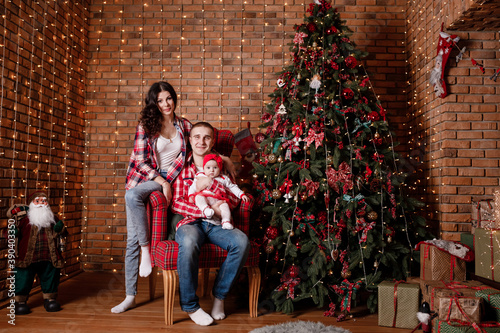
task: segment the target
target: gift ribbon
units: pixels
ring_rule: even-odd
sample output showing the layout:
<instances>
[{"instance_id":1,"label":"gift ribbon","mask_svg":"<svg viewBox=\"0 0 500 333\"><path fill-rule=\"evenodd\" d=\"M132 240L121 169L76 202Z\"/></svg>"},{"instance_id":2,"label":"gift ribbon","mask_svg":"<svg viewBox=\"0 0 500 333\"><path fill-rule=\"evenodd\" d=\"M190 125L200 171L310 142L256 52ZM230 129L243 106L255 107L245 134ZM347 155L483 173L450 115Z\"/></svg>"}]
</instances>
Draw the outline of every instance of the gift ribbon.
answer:
<instances>
[{"instance_id":1,"label":"gift ribbon","mask_svg":"<svg viewBox=\"0 0 500 333\"><path fill-rule=\"evenodd\" d=\"M397 311L397 297L398 295L397 288L400 283L407 283L403 280L398 280L400 281L396 281L394 285L394 311L393 322L392 327L396 327Z\"/></svg>"},{"instance_id":2,"label":"gift ribbon","mask_svg":"<svg viewBox=\"0 0 500 333\"><path fill-rule=\"evenodd\" d=\"M455 296L454 297L450 299L450 301L446 320L448 324L452 325L451 324L450 316L453 305L453 303L455 303L459 311L466 320L467 321L463 321L458 319L454 319L456 322L463 323L468 326L472 326L478 333L484 332L484 330L478 326L476 322L472 322L470 318L467 314L463 309L459 302L459 297Z\"/></svg>"},{"instance_id":3,"label":"gift ribbon","mask_svg":"<svg viewBox=\"0 0 500 333\"><path fill-rule=\"evenodd\" d=\"M426 280L426 276L425 275L426 271L425 266L426 262L429 257L430 245L426 244L422 245L425 247L424 254L424 258L422 270L423 270L423 280Z\"/></svg>"},{"instance_id":4,"label":"gift ribbon","mask_svg":"<svg viewBox=\"0 0 500 333\"><path fill-rule=\"evenodd\" d=\"M454 256L450 256L450 280L454 280L454 270L456 266L456 257Z\"/></svg>"}]
</instances>

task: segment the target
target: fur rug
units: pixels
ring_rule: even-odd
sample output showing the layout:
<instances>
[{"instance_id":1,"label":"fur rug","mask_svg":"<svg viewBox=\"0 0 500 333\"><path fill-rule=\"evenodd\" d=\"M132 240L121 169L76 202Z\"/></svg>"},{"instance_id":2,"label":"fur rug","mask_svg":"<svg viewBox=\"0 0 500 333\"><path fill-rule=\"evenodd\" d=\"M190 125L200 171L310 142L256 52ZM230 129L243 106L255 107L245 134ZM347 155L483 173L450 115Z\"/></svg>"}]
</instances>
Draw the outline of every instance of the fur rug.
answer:
<instances>
[{"instance_id":1,"label":"fur rug","mask_svg":"<svg viewBox=\"0 0 500 333\"><path fill-rule=\"evenodd\" d=\"M350 331L340 327L332 326L326 326L320 322L302 321L293 321L270 326L266 326L252 330L248 333L350 333Z\"/></svg>"}]
</instances>

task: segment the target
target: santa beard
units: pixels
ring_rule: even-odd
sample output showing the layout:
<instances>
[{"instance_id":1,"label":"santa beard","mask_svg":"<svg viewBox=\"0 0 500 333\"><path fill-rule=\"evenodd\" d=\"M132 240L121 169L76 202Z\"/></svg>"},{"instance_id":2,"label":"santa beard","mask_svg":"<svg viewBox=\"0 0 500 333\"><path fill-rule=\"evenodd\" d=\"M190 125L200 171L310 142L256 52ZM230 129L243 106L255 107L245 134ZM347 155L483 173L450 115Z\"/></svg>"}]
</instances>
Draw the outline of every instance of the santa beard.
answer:
<instances>
[{"instance_id":1,"label":"santa beard","mask_svg":"<svg viewBox=\"0 0 500 333\"><path fill-rule=\"evenodd\" d=\"M49 205L36 205L32 202L29 206L29 209L27 214L29 219L29 224L34 225L40 228L50 227L51 224L54 223L54 215Z\"/></svg>"}]
</instances>

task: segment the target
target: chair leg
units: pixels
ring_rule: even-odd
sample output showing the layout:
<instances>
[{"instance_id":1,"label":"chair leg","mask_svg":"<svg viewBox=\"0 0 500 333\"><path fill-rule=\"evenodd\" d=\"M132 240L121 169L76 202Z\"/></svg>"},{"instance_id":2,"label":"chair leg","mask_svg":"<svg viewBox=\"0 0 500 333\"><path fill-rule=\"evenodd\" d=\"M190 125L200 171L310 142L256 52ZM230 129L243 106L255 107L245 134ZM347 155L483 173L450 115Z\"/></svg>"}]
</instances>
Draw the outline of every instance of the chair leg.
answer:
<instances>
[{"instance_id":1,"label":"chair leg","mask_svg":"<svg viewBox=\"0 0 500 333\"><path fill-rule=\"evenodd\" d=\"M164 296L164 302L165 322L167 326L173 325L173 311L175 295L177 280L177 270L163 270Z\"/></svg>"},{"instance_id":2,"label":"chair leg","mask_svg":"<svg viewBox=\"0 0 500 333\"><path fill-rule=\"evenodd\" d=\"M208 286L210 270L209 268L202 268L204 269L199 269L201 270L201 274L200 279L202 283L201 285L201 289L200 291L201 297L205 297L207 295L208 291Z\"/></svg>"},{"instance_id":3,"label":"chair leg","mask_svg":"<svg viewBox=\"0 0 500 333\"><path fill-rule=\"evenodd\" d=\"M158 267L156 266L152 268L152 271L149 276L149 287L150 301L152 301L154 300L156 285L157 279L157 275Z\"/></svg>"},{"instance_id":4,"label":"chair leg","mask_svg":"<svg viewBox=\"0 0 500 333\"><path fill-rule=\"evenodd\" d=\"M260 288L261 280L261 275L259 267L247 267L249 284L249 307L250 317L254 318L258 316L257 312L258 310L258 297Z\"/></svg>"}]
</instances>

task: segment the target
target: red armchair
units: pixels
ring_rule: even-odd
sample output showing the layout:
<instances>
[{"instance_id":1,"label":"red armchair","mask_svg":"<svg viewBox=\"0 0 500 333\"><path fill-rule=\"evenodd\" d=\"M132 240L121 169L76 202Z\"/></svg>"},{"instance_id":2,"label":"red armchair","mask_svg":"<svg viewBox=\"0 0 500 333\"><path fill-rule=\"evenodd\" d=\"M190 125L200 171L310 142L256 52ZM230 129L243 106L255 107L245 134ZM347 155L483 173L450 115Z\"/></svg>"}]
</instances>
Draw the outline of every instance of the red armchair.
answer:
<instances>
[{"instance_id":1,"label":"red armchair","mask_svg":"<svg viewBox=\"0 0 500 333\"><path fill-rule=\"evenodd\" d=\"M164 195L159 191L155 191L150 195L148 207L151 237L151 253L153 266L153 271L150 276L150 299L154 298L156 283L156 276L158 268L163 269L164 299L165 323L169 326L173 324L173 312L174 300L177 287L177 264L178 244L172 240L166 240L169 228L167 216L172 214L169 210ZM258 246L252 241L250 251L245 267L248 273L249 287L249 303L250 317L257 317L257 307L261 278L259 265L259 255ZM202 271L202 283L201 294L205 295L207 290L209 269L220 267L227 255L226 251L213 244L204 244L201 250L199 264ZM233 218L234 226L249 236L250 213L253 205L253 198L248 203L242 202L233 212ZM233 148L234 140L233 134L226 130L216 131L216 139L215 150L224 155L230 156Z\"/></svg>"}]
</instances>

